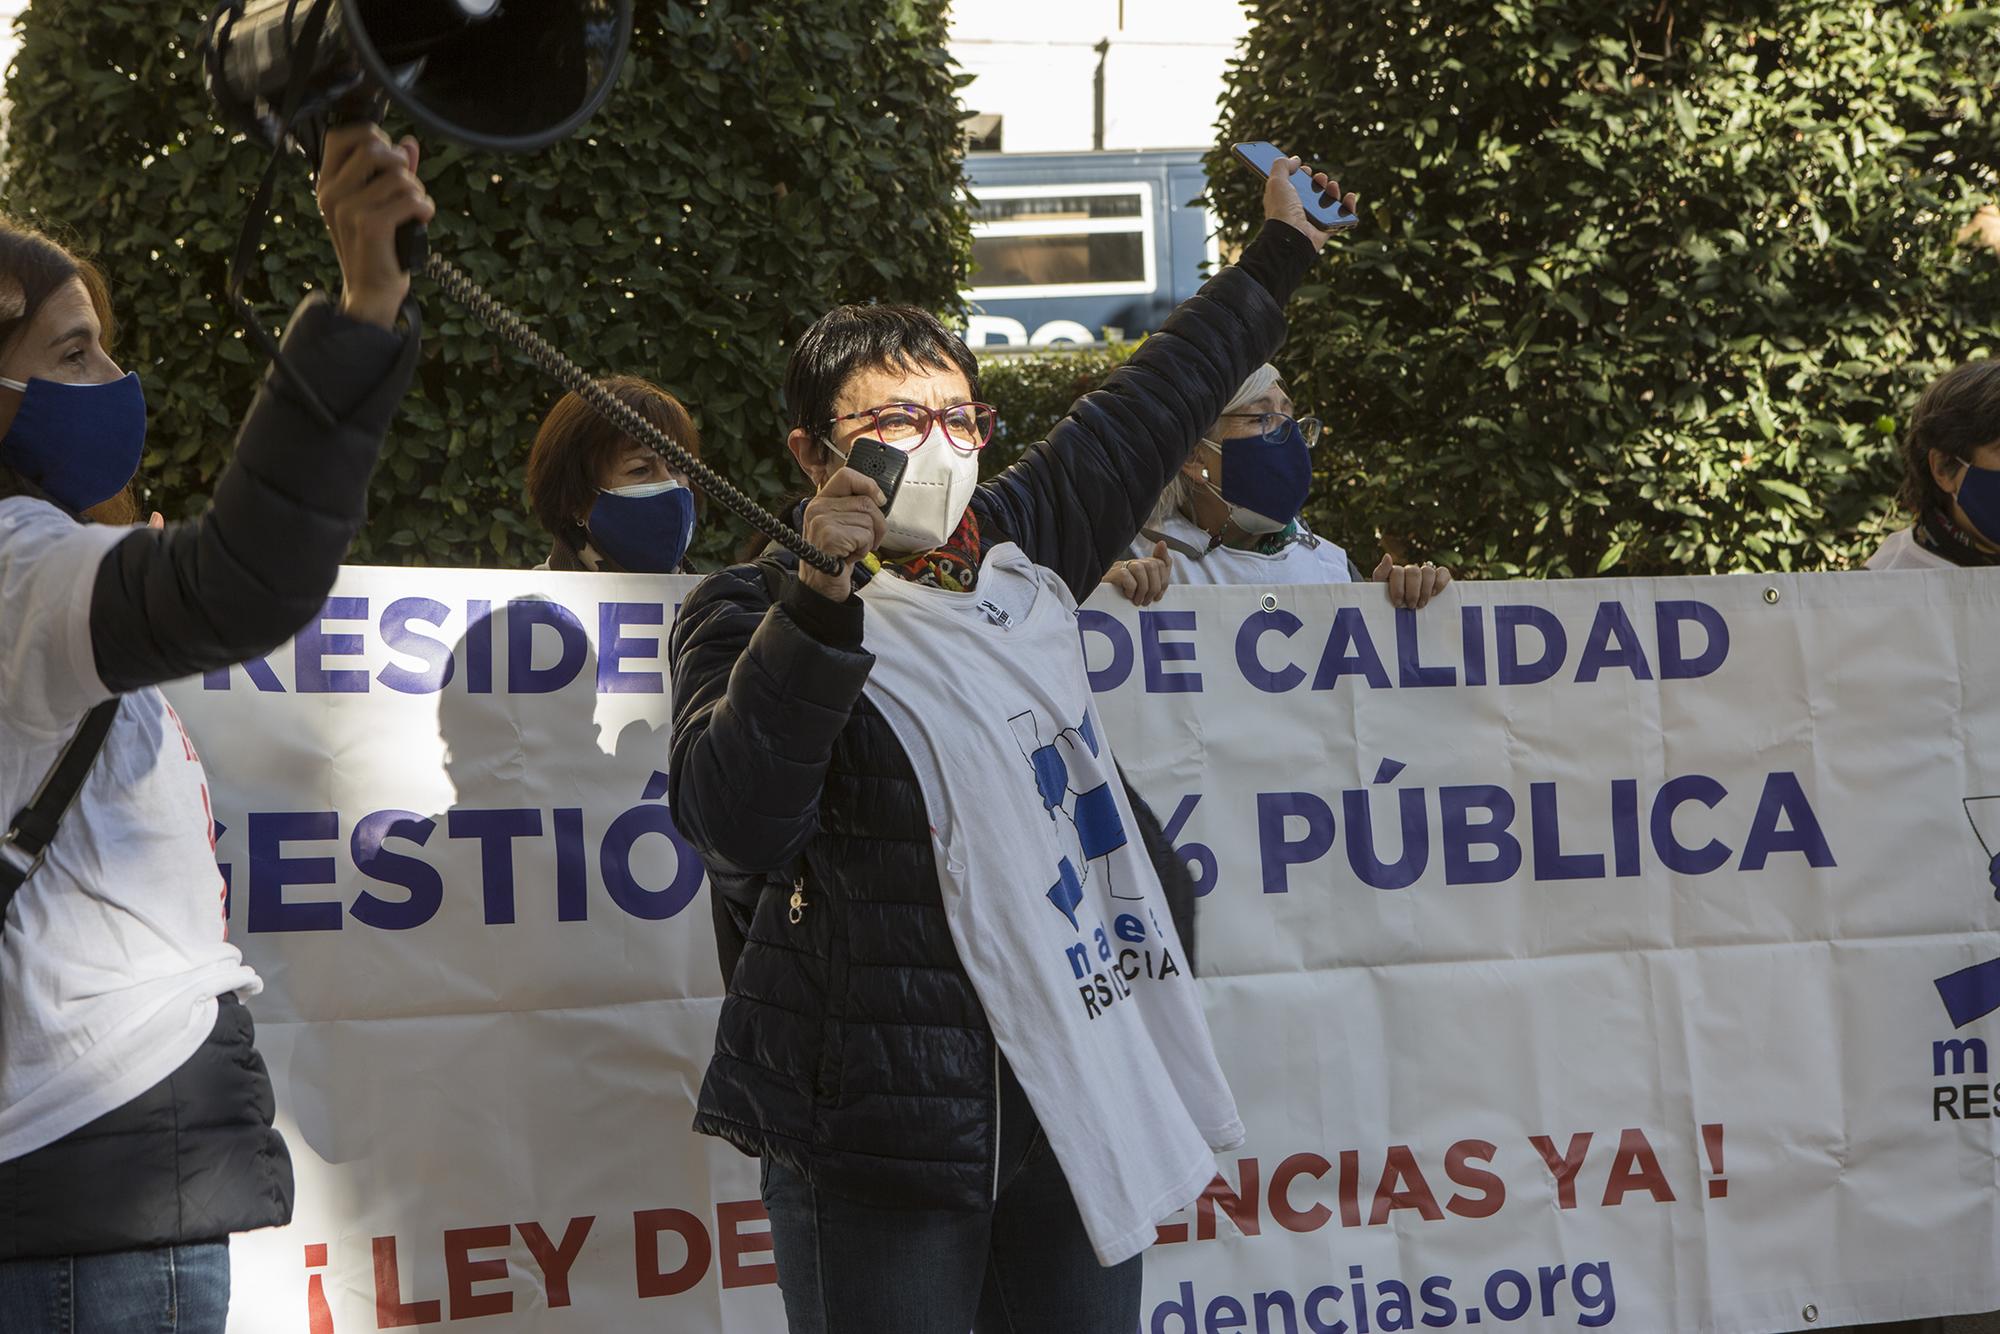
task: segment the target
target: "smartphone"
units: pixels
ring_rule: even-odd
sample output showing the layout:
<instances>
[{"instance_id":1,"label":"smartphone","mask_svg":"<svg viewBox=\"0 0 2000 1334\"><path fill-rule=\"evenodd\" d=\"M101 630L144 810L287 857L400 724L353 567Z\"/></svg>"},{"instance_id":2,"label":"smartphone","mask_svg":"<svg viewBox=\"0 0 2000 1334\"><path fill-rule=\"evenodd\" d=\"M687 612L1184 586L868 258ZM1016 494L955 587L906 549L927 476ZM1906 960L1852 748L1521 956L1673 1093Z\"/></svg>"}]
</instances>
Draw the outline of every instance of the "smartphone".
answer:
<instances>
[{"instance_id":1,"label":"smartphone","mask_svg":"<svg viewBox=\"0 0 2000 1334\"><path fill-rule=\"evenodd\" d=\"M909 457L906 453L867 436L860 436L851 442L846 465L874 481L882 492L882 509L886 513L893 501L909 462Z\"/></svg>"},{"instance_id":2,"label":"smartphone","mask_svg":"<svg viewBox=\"0 0 2000 1334\"><path fill-rule=\"evenodd\" d=\"M1358 215L1347 209L1339 199L1323 193L1314 187L1311 173L1302 167L1293 172L1291 180L1309 220L1322 230L1333 231L1344 230L1358 224ZM1289 155L1269 142L1234 143L1232 152L1236 159L1261 178L1268 178L1272 165Z\"/></svg>"}]
</instances>

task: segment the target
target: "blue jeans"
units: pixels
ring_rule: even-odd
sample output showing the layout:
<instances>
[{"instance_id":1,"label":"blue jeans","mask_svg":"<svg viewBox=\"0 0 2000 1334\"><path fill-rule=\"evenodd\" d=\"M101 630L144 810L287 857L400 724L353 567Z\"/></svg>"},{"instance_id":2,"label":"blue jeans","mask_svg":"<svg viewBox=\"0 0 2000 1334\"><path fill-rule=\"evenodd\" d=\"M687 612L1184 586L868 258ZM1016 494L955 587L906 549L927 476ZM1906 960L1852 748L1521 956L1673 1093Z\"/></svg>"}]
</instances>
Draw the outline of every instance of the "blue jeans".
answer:
<instances>
[{"instance_id":1,"label":"blue jeans","mask_svg":"<svg viewBox=\"0 0 2000 1334\"><path fill-rule=\"evenodd\" d=\"M87 1255L0 1261L0 1330L25 1334L223 1334L229 1305L230 1269L227 1241Z\"/></svg>"},{"instance_id":2,"label":"blue jeans","mask_svg":"<svg viewBox=\"0 0 2000 1334\"><path fill-rule=\"evenodd\" d=\"M1130 1334L1140 1326L1142 1259L1138 1255L1110 1269L1098 1265L1064 1175L1011 1071L1003 1066L999 1197L986 1209L969 1212L875 1207L817 1190L804 1175L767 1157L763 1161L762 1190L790 1334Z\"/></svg>"}]
</instances>

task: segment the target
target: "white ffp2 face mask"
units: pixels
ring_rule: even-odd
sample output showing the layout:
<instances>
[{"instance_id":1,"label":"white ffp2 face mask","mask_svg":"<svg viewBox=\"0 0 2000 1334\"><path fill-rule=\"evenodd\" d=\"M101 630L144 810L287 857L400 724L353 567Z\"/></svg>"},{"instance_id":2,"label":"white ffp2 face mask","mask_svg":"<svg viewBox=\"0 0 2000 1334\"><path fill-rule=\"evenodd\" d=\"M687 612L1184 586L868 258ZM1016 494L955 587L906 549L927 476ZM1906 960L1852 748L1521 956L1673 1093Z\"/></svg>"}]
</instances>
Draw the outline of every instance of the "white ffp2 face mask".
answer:
<instances>
[{"instance_id":1,"label":"white ffp2 face mask","mask_svg":"<svg viewBox=\"0 0 2000 1334\"><path fill-rule=\"evenodd\" d=\"M882 550L898 554L919 554L942 548L957 529L978 482L979 454L963 452L952 445L945 431L936 425L916 448L907 451L909 462L887 513Z\"/></svg>"}]
</instances>

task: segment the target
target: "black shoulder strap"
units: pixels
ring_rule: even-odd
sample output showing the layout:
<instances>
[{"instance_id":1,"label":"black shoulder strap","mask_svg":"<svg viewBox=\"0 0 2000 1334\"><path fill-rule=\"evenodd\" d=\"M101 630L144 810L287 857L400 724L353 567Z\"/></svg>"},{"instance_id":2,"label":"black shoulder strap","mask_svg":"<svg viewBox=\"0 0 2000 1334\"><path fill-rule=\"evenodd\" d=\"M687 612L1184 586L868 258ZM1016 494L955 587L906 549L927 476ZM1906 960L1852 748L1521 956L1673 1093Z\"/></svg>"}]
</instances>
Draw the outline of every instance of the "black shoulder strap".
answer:
<instances>
[{"instance_id":1,"label":"black shoulder strap","mask_svg":"<svg viewBox=\"0 0 2000 1334\"><path fill-rule=\"evenodd\" d=\"M16 816L9 831L0 838L0 929L4 929L5 913L17 888L36 870L100 752L119 707L119 697L115 696L89 710L29 803Z\"/></svg>"}]
</instances>

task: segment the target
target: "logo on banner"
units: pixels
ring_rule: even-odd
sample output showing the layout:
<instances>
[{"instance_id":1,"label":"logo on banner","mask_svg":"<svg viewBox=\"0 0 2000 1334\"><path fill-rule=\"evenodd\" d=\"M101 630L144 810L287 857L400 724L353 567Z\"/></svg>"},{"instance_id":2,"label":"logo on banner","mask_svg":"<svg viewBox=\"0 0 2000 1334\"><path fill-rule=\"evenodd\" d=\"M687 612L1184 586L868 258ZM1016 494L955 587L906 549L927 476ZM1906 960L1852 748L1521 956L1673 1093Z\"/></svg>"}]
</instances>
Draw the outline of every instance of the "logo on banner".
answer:
<instances>
[{"instance_id":1,"label":"logo on banner","mask_svg":"<svg viewBox=\"0 0 2000 1334\"><path fill-rule=\"evenodd\" d=\"M1962 1028L2000 1009L2000 958L1959 970L1934 982L1954 1027ZM1988 881L1996 897L2000 899L2000 795L1964 798L1963 805L1974 835L1987 859Z\"/></svg>"},{"instance_id":2,"label":"logo on banner","mask_svg":"<svg viewBox=\"0 0 2000 1334\"><path fill-rule=\"evenodd\" d=\"M1993 1085L1987 1041L1977 1036L1963 1036L1934 1041L1931 1045L1933 1122L1992 1119L2000 1115L2000 1088ZM1934 984L1955 1029L1962 1029L2000 1009L2000 958L1965 967L1935 980ZM1964 811L1986 859L1987 883L2000 899L2000 795L1963 798Z\"/></svg>"}]
</instances>

